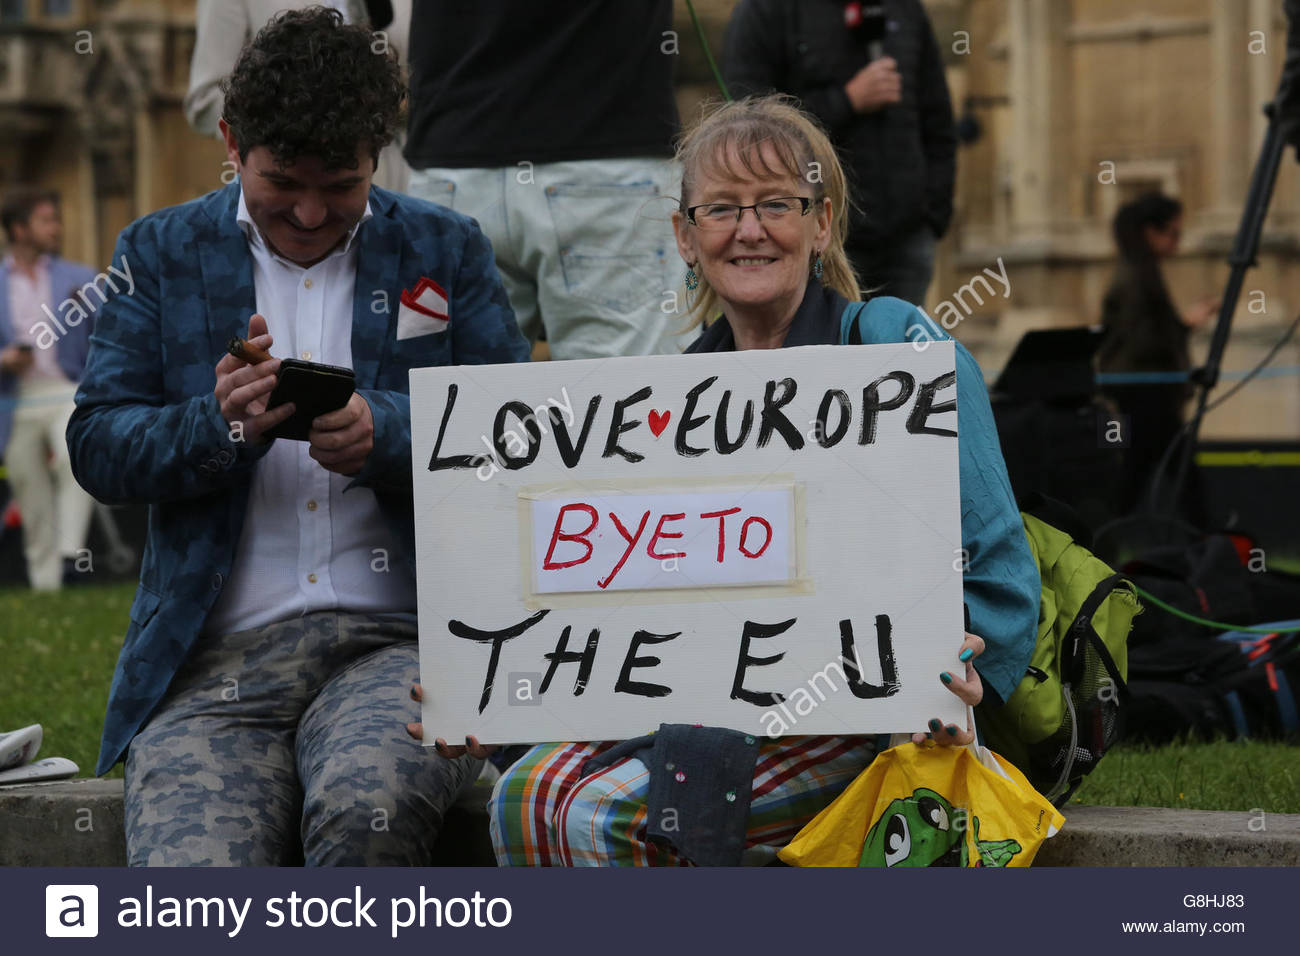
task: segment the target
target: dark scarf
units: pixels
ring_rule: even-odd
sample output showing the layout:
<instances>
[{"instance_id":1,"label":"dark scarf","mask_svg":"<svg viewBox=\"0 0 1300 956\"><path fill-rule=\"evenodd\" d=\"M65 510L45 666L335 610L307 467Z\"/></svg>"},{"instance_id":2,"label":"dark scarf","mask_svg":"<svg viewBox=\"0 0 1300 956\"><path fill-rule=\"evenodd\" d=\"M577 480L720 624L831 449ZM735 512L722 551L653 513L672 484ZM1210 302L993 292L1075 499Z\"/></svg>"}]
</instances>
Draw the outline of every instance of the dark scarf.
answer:
<instances>
[{"instance_id":1,"label":"dark scarf","mask_svg":"<svg viewBox=\"0 0 1300 956\"><path fill-rule=\"evenodd\" d=\"M849 302L837 292L815 281L809 281L804 297L794 316L782 346L783 348L810 345L840 344L840 316ZM727 317L723 315L711 324L685 351L689 353L736 351L735 338Z\"/></svg>"}]
</instances>

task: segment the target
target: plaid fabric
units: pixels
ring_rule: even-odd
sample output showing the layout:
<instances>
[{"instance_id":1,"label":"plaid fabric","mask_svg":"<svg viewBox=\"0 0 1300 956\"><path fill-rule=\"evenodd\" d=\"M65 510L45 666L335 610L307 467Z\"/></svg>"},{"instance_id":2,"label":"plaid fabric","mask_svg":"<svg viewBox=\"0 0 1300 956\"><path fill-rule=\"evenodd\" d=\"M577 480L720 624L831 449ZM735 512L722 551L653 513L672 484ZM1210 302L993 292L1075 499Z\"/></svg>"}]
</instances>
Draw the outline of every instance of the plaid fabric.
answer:
<instances>
[{"instance_id":1,"label":"plaid fabric","mask_svg":"<svg viewBox=\"0 0 1300 956\"><path fill-rule=\"evenodd\" d=\"M506 772L496 784L489 806L491 832L499 866L667 866L690 865L670 848L646 840L650 770L634 756L619 760L603 771L579 778L580 768L588 758L611 748L616 742L537 744ZM867 767L875 755L875 739L817 736L768 741L761 746L755 769L747 835L746 863L766 862ZM672 831L671 821L664 820L664 830Z\"/></svg>"}]
</instances>

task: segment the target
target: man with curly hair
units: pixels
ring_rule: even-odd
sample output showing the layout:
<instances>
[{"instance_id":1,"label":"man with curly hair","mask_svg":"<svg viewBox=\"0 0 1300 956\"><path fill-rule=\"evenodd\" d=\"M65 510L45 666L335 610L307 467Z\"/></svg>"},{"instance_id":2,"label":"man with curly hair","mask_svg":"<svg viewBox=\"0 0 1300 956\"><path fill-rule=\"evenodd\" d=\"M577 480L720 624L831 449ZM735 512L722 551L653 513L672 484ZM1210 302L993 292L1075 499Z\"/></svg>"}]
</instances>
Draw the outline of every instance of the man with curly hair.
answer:
<instances>
[{"instance_id":1,"label":"man with curly hair","mask_svg":"<svg viewBox=\"0 0 1300 956\"><path fill-rule=\"evenodd\" d=\"M189 75L189 85L182 107L191 127L205 136L220 136L219 125L223 110L222 82L231 71L243 47L272 16L287 9L299 9L314 5L310 0L197 0L194 11L195 40ZM411 0L327 0L325 5L339 9L346 22L368 25L372 32L372 45L389 44L398 52L399 62L406 58L408 28L411 16ZM394 141L381 152L374 182L386 189L404 190L409 175L409 168L402 157L403 131L399 131Z\"/></svg>"},{"instance_id":2,"label":"man with curly hair","mask_svg":"<svg viewBox=\"0 0 1300 956\"><path fill-rule=\"evenodd\" d=\"M394 56L374 51L367 30L344 25L337 11L316 7L277 16L246 46L226 84L221 129L239 181L189 203L146 216L123 230L114 257L130 264L137 287L102 307L67 440L80 484L104 502L148 502L151 526L139 586L110 695L98 773L125 759L127 846L132 865L428 864L444 811L480 768L477 760L446 760L411 743L401 728L418 714L406 691L418 676L408 372L417 366L524 361L528 353L497 275L489 245L471 219L371 185L378 154L393 136L404 91ZM292 407L266 408L280 358L253 365L224 353L233 335L282 356L353 368L357 389L345 407L314 419L306 442L265 437ZM437 317L400 305L403 291L419 287L438 291Z\"/></svg>"}]
</instances>

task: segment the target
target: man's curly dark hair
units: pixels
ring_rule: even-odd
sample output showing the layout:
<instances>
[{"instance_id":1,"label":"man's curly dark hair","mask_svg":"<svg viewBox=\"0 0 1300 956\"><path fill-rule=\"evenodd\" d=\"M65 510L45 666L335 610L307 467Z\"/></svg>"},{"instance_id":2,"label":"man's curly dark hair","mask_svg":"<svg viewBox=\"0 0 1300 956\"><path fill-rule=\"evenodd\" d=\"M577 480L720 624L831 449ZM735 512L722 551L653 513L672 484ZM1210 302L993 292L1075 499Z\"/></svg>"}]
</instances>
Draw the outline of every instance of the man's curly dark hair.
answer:
<instances>
[{"instance_id":1,"label":"man's curly dark hair","mask_svg":"<svg viewBox=\"0 0 1300 956\"><path fill-rule=\"evenodd\" d=\"M327 169L356 168L358 145L368 144L376 163L380 150L394 138L405 88L395 53L385 44L382 52L374 52L372 34L363 27L345 25L338 10L317 6L277 14L242 50L231 75L221 84L225 99L223 117L234 135L242 162L254 146L266 146L281 167L293 164L302 155L318 156Z\"/></svg>"}]
</instances>

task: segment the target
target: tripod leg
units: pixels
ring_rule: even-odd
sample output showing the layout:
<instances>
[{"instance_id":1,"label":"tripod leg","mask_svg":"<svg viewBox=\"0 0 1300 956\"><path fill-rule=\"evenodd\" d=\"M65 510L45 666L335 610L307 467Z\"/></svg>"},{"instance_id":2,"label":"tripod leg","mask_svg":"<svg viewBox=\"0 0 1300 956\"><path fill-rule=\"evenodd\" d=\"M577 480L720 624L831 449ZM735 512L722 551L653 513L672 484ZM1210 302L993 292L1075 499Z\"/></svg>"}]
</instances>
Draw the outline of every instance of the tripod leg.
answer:
<instances>
[{"instance_id":1,"label":"tripod leg","mask_svg":"<svg viewBox=\"0 0 1300 956\"><path fill-rule=\"evenodd\" d=\"M1261 234L1284 150L1296 125L1295 117L1281 118L1273 102L1266 107L1269 123L1253 173L1245 206L1229 260L1230 270L1206 362L1194 377L1197 384L1196 408L1181 447L1176 451L1174 475L1168 495L1160 499L1171 513L1177 509L1194 453L1209 394L1217 383L1235 309L1247 270L1255 264ZM1158 500L1156 490L1162 474L1158 473L1152 477L1152 500Z\"/></svg>"}]
</instances>

